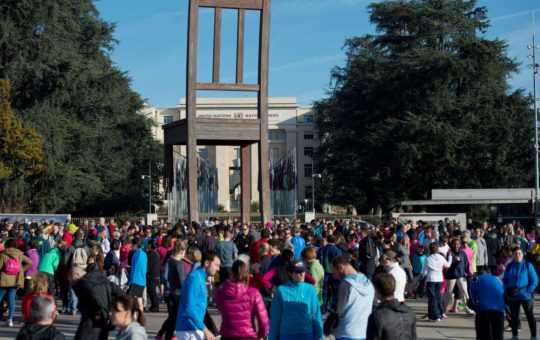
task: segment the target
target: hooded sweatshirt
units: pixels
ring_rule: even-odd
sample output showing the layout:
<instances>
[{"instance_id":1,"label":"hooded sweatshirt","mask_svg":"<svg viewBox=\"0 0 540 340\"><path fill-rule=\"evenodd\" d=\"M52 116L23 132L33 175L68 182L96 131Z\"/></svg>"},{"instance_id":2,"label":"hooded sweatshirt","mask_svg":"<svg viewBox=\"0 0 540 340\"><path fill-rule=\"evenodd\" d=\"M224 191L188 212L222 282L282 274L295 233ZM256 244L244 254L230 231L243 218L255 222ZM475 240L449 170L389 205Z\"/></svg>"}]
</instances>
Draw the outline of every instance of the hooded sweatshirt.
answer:
<instances>
[{"instance_id":1,"label":"hooded sweatshirt","mask_svg":"<svg viewBox=\"0 0 540 340\"><path fill-rule=\"evenodd\" d=\"M243 283L226 280L216 293L216 303L222 317L220 333L221 337L236 338L265 338L268 333L269 323L268 314L261 296L257 290ZM253 322L256 317L259 331L256 331Z\"/></svg>"},{"instance_id":2,"label":"hooded sweatshirt","mask_svg":"<svg viewBox=\"0 0 540 340\"><path fill-rule=\"evenodd\" d=\"M408 340L417 339L416 331L415 316L414 311L407 305L399 303L396 299L381 302L369 317L367 329L367 340L393 340L395 339Z\"/></svg>"},{"instance_id":3,"label":"hooded sweatshirt","mask_svg":"<svg viewBox=\"0 0 540 340\"><path fill-rule=\"evenodd\" d=\"M118 332L116 336L116 340L147 340L147 336L145 328L136 321L131 322L126 328Z\"/></svg>"},{"instance_id":4,"label":"hooded sweatshirt","mask_svg":"<svg viewBox=\"0 0 540 340\"><path fill-rule=\"evenodd\" d=\"M370 280L363 273L356 273L345 276L339 285L337 305L337 312L339 319L339 323L334 332L336 339L340 338L357 339L362 339L366 338L366 330L368 318L371 312L374 299L374 289Z\"/></svg>"},{"instance_id":5,"label":"hooded sweatshirt","mask_svg":"<svg viewBox=\"0 0 540 340\"><path fill-rule=\"evenodd\" d=\"M273 340L279 339L283 340L290 339L297 339L303 335L307 335L312 334L314 339L320 339L322 336L322 322L319 303L315 289L313 285L303 282L295 282L290 280L284 284L277 287L271 307L271 312L270 327L268 339Z\"/></svg>"}]
</instances>

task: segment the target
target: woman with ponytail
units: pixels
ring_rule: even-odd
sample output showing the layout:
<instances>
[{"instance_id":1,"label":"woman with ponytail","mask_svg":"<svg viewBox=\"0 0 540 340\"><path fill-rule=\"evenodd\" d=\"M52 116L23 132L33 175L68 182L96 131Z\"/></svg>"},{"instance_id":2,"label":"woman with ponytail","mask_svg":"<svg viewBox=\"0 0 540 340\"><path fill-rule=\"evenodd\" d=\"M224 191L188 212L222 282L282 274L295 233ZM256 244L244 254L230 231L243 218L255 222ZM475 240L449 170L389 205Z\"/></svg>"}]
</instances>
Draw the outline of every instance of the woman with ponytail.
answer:
<instances>
[{"instance_id":1,"label":"woman with ponytail","mask_svg":"<svg viewBox=\"0 0 540 340\"><path fill-rule=\"evenodd\" d=\"M123 295L113 299L109 314L112 325L118 328L118 332L116 336L116 340L147 340L147 336L145 328L145 318L143 312L139 310L136 302L130 295Z\"/></svg>"}]
</instances>

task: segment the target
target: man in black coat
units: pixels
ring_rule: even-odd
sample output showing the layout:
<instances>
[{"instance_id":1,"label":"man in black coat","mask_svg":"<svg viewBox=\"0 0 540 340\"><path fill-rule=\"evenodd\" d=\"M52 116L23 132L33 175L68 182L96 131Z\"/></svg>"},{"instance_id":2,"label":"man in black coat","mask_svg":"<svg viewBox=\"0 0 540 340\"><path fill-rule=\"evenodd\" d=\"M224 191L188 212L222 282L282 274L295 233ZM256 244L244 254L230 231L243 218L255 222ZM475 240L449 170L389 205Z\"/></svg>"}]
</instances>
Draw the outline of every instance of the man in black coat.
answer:
<instances>
[{"instance_id":1,"label":"man in black coat","mask_svg":"<svg viewBox=\"0 0 540 340\"><path fill-rule=\"evenodd\" d=\"M239 254L248 254L250 246L255 242L255 240L254 236L250 233L250 229L249 225L245 224L243 224L241 228L241 233L239 233L234 242L237 247Z\"/></svg>"},{"instance_id":2,"label":"man in black coat","mask_svg":"<svg viewBox=\"0 0 540 340\"><path fill-rule=\"evenodd\" d=\"M88 273L79 267L73 267L70 271L70 280L73 284L73 289L78 298L78 308L81 314L79 325L74 340L104 340L108 339L109 326L108 323L108 312L113 298L117 296L124 295L124 292L116 285L108 280L106 276L94 265L88 265Z\"/></svg>"}]
</instances>

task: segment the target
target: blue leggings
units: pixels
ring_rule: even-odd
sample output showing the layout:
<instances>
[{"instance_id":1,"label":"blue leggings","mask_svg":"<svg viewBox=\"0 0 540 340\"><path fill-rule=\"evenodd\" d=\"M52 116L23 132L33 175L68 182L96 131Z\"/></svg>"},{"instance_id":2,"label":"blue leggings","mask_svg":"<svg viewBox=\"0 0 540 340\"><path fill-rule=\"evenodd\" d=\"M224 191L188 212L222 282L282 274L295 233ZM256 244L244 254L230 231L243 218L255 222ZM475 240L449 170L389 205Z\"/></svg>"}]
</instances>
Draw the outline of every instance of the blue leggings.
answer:
<instances>
[{"instance_id":1,"label":"blue leggings","mask_svg":"<svg viewBox=\"0 0 540 340\"><path fill-rule=\"evenodd\" d=\"M8 319L12 321L14 313L15 307L15 300L17 288L15 287L0 287L0 300L1 302L7 292L8 296L7 300L9 308L9 314Z\"/></svg>"}]
</instances>

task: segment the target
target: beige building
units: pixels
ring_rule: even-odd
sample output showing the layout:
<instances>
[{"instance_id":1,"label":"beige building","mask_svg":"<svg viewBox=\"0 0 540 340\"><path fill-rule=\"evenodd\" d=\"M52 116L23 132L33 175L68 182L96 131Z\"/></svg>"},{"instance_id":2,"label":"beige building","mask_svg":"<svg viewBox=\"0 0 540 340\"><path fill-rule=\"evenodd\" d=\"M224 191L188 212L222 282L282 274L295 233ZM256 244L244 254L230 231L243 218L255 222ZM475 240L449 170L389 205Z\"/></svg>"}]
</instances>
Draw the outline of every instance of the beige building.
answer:
<instances>
[{"instance_id":1,"label":"beige building","mask_svg":"<svg viewBox=\"0 0 540 340\"><path fill-rule=\"evenodd\" d=\"M271 97L269 101L269 140L270 156L272 164L283 157L291 150L296 148L297 160L298 186L297 194L298 202L303 202L307 198L311 203L313 166L312 159L313 150L317 143L314 128L314 117L312 108L299 106L294 97ZM233 146L205 146L198 146L199 154L207 159L218 168L219 193L218 202L228 211L238 211L240 190L239 185L240 148ZM257 115L256 98L197 98L197 117L206 118L245 119L256 119ZM153 129L154 137L163 143L163 125L186 117L186 99L181 99L179 106L175 108L157 108L149 106L144 107L143 113L155 121L156 125ZM259 201L257 185L258 163L256 146L252 145L252 202ZM175 146L175 150L185 155L185 146Z\"/></svg>"}]
</instances>

